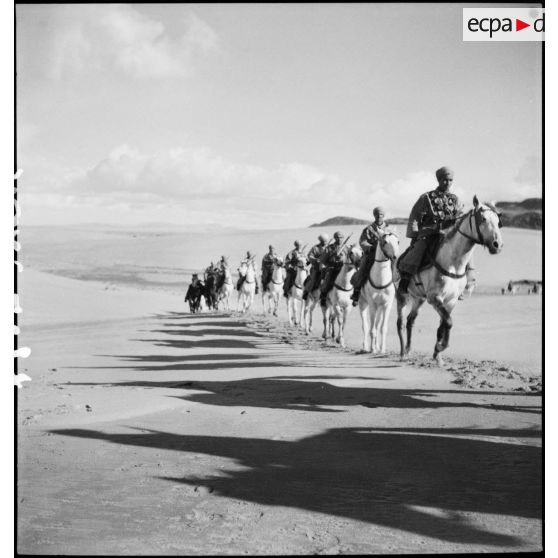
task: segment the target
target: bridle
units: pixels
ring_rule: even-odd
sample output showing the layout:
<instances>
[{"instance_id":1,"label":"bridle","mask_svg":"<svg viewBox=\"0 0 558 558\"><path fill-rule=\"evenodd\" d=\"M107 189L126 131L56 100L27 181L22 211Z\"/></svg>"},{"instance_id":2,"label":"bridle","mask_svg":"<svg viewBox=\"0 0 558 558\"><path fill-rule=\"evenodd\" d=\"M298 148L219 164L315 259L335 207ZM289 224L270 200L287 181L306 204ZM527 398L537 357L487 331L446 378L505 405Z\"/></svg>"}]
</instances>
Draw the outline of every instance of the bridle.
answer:
<instances>
[{"instance_id":1,"label":"bridle","mask_svg":"<svg viewBox=\"0 0 558 558\"><path fill-rule=\"evenodd\" d=\"M391 261L391 258L385 253L384 246L387 244L386 237L391 235L396 236L394 232L388 231L379 236L378 234L378 241L380 248L386 259L379 260L375 258L374 262L382 263L384 262ZM393 284L393 274L392 278L387 284L380 286L374 284L370 276L369 276L368 280L372 287L378 290L382 290L388 287Z\"/></svg>"},{"instance_id":2,"label":"bridle","mask_svg":"<svg viewBox=\"0 0 558 558\"><path fill-rule=\"evenodd\" d=\"M392 236L396 236L394 232L389 231L387 232L386 232L380 236L378 234L378 241L382 252L386 258L382 260L374 259L374 262L378 262L379 263L389 261L392 259L385 253L384 246L387 244L386 237L391 235Z\"/></svg>"},{"instance_id":3,"label":"bridle","mask_svg":"<svg viewBox=\"0 0 558 558\"><path fill-rule=\"evenodd\" d=\"M239 272L244 278L244 283L248 284L252 284L256 282L256 278L254 276L254 280L250 281L247 278L248 271L251 266L255 276L255 270L252 262L251 262L247 264L245 264L239 268ZM246 270L244 274L240 271L243 266Z\"/></svg>"},{"instance_id":4,"label":"bridle","mask_svg":"<svg viewBox=\"0 0 558 558\"><path fill-rule=\"evenodd\" d=\"M306 270L306 266L303 260L297 258L297 262L296 266L297 270L301 270L307 271ZM296 277L293 283L294 287L302 290L304 287L297 284L296 281ZM297 271L297 275L298 275L298 271Z\"/></svg>"},{"instance_id":5,"label":"bridle","mask_svg":"<svg viewBox=\"0 0 558 558\"><path fill-rule=\"evenodd\" d=\"M491 207L487 206L472 209L460 218L456 225L456 231L475 244L486 245L486 242L480 229L480 225L483 212L488 211L495 213L498 218L498 226L500 229L502 225L500 216L496 210ZM460 274L451 273L440 266L433 255L428 250L427 255L436 269L443 275L455 279L460 279L466 276L466 270L464 273ZM477 238L474 237L462 231L460 227L467 219L471 233L476 232Z\"/></svg>"},{"instance_id":6,"label":"bridle","mask_svg":"<svg viewBox=\"0 0 558 558\"><path fill-rule=\"evenodd\" d=\"M352 249L349 249L348 253L346 254L346 258L347 258L343 263L342 265L353 265L356 269L357 265L356 256ZM345 292L349 292L354 290L354 287L346 288L341 287L336 283L338 282L334 282L334 287L341 291Z\"/></svg>"},{"instance_id":7,"label":"bridle","mask_svg":"<svg viewBox=\"0 0 558 558\"><path fill-rule=\"evenodd\" d=\"M480 207L477 209L472 209L461 219L457 225L457 231L466 238L475 244L486 245L486 242L480 229L482 213L486 211L492 211L498 218L498 227L501 228L502 224L500 216L497 211L489 207ZM460 229L461 224L467 219L468 216L469 227L471 232L475 231L477 235L477 238L467 234ZM473 228L473 221L475 226Z\"/></svg>"}]
</instances>

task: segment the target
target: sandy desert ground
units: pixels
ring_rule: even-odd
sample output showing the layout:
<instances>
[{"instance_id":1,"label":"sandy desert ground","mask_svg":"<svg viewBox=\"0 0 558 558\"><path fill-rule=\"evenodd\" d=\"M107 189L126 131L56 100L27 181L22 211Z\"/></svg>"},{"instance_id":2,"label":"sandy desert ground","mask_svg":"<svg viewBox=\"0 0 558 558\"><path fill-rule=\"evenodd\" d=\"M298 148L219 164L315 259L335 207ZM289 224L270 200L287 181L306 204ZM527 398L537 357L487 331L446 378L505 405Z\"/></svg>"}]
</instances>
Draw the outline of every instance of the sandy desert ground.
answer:
<instances>
[{"instance_id":1,"label":"sandy desert ground","mask_svg":"<svg viewBox=\"0 0 558 558\"><path fill-rule=\"evenodd\" d=\"M437 320L427 307L417 322L416 353L405 363L397 359L393 323L386 358L355 354L360 342L358 313L351 316L348 349L323 344L317 333L307 338L285 324L284 306L278 319L262 316L260 300L250 315L203 313L192 317L182 302L186 275L222 252L225 234L177 260L181 247L176 235L157 237L151 232L140 242L129 233L79 233L58 243L31 230L22 250L20 346L31 346L32 354L19 368L33 379L18 392L18 551L23 553L70 554L339 554L534 551L542 548L541 351L541 296L501 297L497 288L508 279L540 278L540 233L505 231L517 240L518 251L497 261L481 253L478 267L483 286L457 308L446 368L434 367L429 359ZM274 242L287 244L293 233L278 232ZM531 254L527 270L517 263ZM241 254L237 237L228 241ZM262 246L271 240L253 235Z\"/></svg>"}]
</instances>

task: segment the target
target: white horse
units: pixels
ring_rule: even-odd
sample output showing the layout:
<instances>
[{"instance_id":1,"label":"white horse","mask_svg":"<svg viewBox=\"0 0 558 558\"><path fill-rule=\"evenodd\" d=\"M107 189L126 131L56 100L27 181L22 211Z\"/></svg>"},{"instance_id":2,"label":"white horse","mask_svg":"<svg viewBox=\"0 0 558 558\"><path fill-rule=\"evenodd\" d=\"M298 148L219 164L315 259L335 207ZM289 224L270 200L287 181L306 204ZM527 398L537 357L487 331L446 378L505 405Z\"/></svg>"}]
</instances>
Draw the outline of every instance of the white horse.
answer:
<instances>
[{"instance_id":1,"label":"white horse","mask_svg":"<svg viewBox=\"0 0 558 558\"><path fill-rule=\"evenodd\" d=\"M262 302L264 314L266 311L266 300L267 302L267 313L269 314L273 311L274 316L278 315L279 302L283 293L283 285L285 278L285 271L281 260L279 263L274 262L272 266L272 277L264 291L262 284Z\"/></svg>"},{"instance_id":2,"label":"white horse","mask_svg":"<svg viewBox=\"0 0 558 558\"><path fill-rule=\"evenodd\" d=\"M249 310L254 300L256 285L256 270L253 262L247 263L243 261L238 269L240 276L245 278L238 292L237 311L244 313Z\"/></svg>"},{"instance_id":3,"label":"white horse","mask_svg":"<svg viewBox=\"0 0 558 558\"><path fill-rule=\"evenodd\" d=\"M441 319L433 356L440 366L443 362L440 353L448 347L452 324L451 313L466 284L466 267L472 255L475 245L478 244L488 248L490 254L498 254L502 250L503 242L500 230L501 222L496 208L491 204L481 204L475 194L473 201L474 208L462 215L448 231L435 257L431 258L432 266L424 269L413 276L409 284L408 293L402 295L397 291L397 326L400 343L401 359L411 350L412 328L420 308L425 300L434 307ZM403 312L410 302L411 309L406 318L407 341L405 346L403 335Z\"/></svg>"},{"instance_id":4,"label":"white horse","mask_svg":"<svg viewBox=\"0 0 558 558\"><path fill-rule=\"evenodd\" d=\"M387 333L389 316L395 296L395 287L393 281L393 265L399 254L399 240L396 234L390 230L379 236L374 256L374 261L367 280L362 289L359 301L359 308L362 322L363 340L363 352L382 353L386 352Z\"/></svg>"},{"instance_id":5,"label":"white horse","mask_svg":"<svg viewBox=\"0 0 558 558\"><path fill-rule=\"evenodd\" d=\"M333 288L327 295L325 309L322 305L324 330L322 336L327 342L329 332L341 346L345 348L344 331L348 317L352 308L352 301L351 296L354 289L352 285L351 280L359 264L362 252L358 245L353 244L345 254L342 261L342 266L335 280ZM335 331L334 323L336 319L338 326L338 334L335 338ZM330 331L328 332L328 325L330 326Z\"/></svg>"},{"instance_id":6,"label":"white horse","mask_svg":"<svg viewBox=\"0 0 558 558\"><path fill-rule=\"evenodd\" d=\"M298 256L295 263L296 269L296 274L294 282L287 294L287 304L288 318L290 325L298 326L302 324L303 315L302 314L304 303L303 298L302 300L304 282L308 275L307 268L308 262L305 256Z\"/></svg>"},{"instance_id":7,"label":"white horse","mask_svg":"<svg viewBox=\"0 0 558 558\"><path fill-rule=\"evenodd\" d=\"M225 311L229 311L230 307L230 296L234 289L232 275L229 268L225 266L224 273L224 281L219 290L218 295L218 303L223 302L224 307Z\"/></svg>"}]
</instances>

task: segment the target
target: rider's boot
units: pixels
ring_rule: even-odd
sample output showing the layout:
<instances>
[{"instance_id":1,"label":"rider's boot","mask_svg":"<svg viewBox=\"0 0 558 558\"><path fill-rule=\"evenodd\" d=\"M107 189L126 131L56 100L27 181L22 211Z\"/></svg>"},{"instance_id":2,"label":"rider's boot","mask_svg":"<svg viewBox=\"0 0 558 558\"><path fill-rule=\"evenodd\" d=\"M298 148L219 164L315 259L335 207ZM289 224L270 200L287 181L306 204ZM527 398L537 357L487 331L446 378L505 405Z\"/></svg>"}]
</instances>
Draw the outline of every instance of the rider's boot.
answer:
<instances>
[{"instance_id":1,"label":"rider's boot","mask_svg":"<svg viewBox=\"0 0 558 558\"><path fill-rule=\"evenodd\" d=\"M307 300L309 292L305 290L303 293L302 298L305 302Z\"/></svg>"},{"instance_id":2,"label":"rider's boot","mask_svg":"<svg viewBox=\"0 0 558 558\"><path fill-rule=\"evenodd\" d=\"M354 287L354 290L352 296L351 294L352 304L353 306L357 306L358 304L359 299L360 295L360 287Z\"/></svg>"},{"instance_id":3,"label":"rider's boot","mask_svg":"<svg viewBox=\"0 0 558 558\"><path fill-rule=\"evenodd\" d=\"M400 272L401 277L398 286L398 293L401 294L407 294L410 281L412 277L412 275L406 272Z\"/></svg>"},{"instance_id":4,"label":"rider's boot","mask_svg":"<svg viewBox=\"0 0 558 558\"><path fill-rule=\"evenodd\" d=\"M326 307L327 305L327 291L321 291L320 296L320 304L321 306Z\"/></svg>"}]
</instances>

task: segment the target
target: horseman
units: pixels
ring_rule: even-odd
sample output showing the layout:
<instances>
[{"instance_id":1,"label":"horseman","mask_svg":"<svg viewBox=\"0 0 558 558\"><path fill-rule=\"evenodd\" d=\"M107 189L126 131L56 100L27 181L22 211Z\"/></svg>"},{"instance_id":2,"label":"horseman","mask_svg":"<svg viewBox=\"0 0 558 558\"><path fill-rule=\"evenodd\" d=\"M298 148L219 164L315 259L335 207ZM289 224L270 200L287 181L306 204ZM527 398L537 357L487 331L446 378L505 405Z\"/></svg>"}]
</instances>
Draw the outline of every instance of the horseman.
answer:
<instances>
[{"instance_id":1,"label":"horseman","mask_svg":"<svg viewBox=\"0 0 558 558\"><path fill-rule=\"evenodd\" d=\"M360 291L368 278L371 269L373 265L379 236L389 231L388 226L384 220L385 216L385 210L381 207L375 207L373 210L374 221L363 230L359 239L359 243L363 251L363 258L359 268L353 279L354 292L351 297L353 301L353 306L357 306L360 294Z\"/></svg>"},{"instance_id":2,"label":"horseman","mask_svg":"<svg viewBox=\"0 0 558 558\"><path fill-rule=\"evenodd\" d=\"M456 195L450 192L453 182L454 174L452 170L444 166L435 171L439 187L420 196L410 212L407 228L407 237L412 239L410 246L399 260L399 269L401 276L397 291L401 294L407 293L410 280L419 270L427 253L433 255L448 228L454 224L463 211L463 207ZM474 283L472 260L467 267L467 288Z\"/></svg>"},{"instance_id":3,"label":"horseman","mask_svg":"<svg viewBox=\"0 0 558 558\"><path fill-rule=\"evenodd\" d=\"M322 277L320 299L320 304L325 307L328 293L333 287L336 278L343 265L343 260L348 254L348 248L345 244L344 240L345 238L342 232L338 231L334 233L334 243L327 245L321 258L322 268Z\"/></svg>"},{"instance_id":4,"label":"horseman","mask_svg":"<svg viewBox=\"0 0 558 558\"><path fill-rule=\"evenodd\" d=\"M304 255L300 248L300 242L296 239L294 243L295 248L286 255L285 260L286 277L283 288L284 296L287 297L290 290L295 281L297 272L297 259L304 259Z\"/></svg>"},{"instance_id":5,"label":"horseman","mask_svg":"<svg viewBox=\"0 0 558 558\"><path fill-rule=\"evenodd\" d=\"M219 289L221 288L225 280L226 272L229 266L227 257L223 255L220 259L216 266L215 270L217 274L217 279L216 288Z\"/></svg>"},{"instance_id":6,"label":"horseman","mask_svg":"<svg viewBox=\"0 0 558 558\"><path fill-rule=\"evenodd\" d=\"M199 278L197 273L194 273L192 276L191 286L195 288L196 287L201 283L201 280Z\"/></svg>"},{"instance_id":7,"label":"horseman","mask_svg":"<svg viewBox=\"0 0 558 558\"><path fill-rule=\"evenodd\" d=\"M307 300L308 294L318 287L320 282L322 265L321 262L321 258L326 250L329 240L329 236L327 233L323 233L318 236L319 243L313 246L308 254L308 259L311 265L310 274L304 285L303 300Z\"/></svg>"},{"instance_id":8,"label":"horseman","mask_svg":"<svg viewBox=\"0 0 558 558\"><path fill-rule=\"evenodd\" d=\"M196 307L199 303L199 299L201 296L203 284L199 278L198 279L198 274L194 273L190 284L188 287L185 297L184 302L189 302L191 311L195 311L197 309Z\"/></svg>"},{"instance_id":9,"label":"horseman","mask_svg":"<svg viewBox=\"0 0 558 558\"><path fill-rule=\"evenodd\" d=\"M208 276L215 274L216 270L216 269L213 262L211 262L209 266L205 269L204 274L204 281L207 281Z\"/></svg>"},{"instance_id":10,"label":"horseman","mask_svg":"<svg viewBox=\"0 0 558 558\"><path fill-rule=\"evenodd\" d=\"M276 252L275 248L271 245L269 245L269 252L264 255L261 266L262 270L261 282L262 284L262 291L266 291L268 285L272 278L273 270L273 265L278 263L279 259Z\"/></svg>"},{"instance_id":11,"label":"horseman","mask_svg":"<svg viewBox=\"0 0 558 558\"><path fill-rule=\"evenodd\" d=\"M255 256L249 251L247 251L246 256L240 263L241 268L244 264L247 269L252 268L256 276L257 270L255 262ZM237 282L237 290L239 290L246 279L246 276L240 276ZM258 292L258 286L257 281L255 285L255 289L256 295Z\"/></svg>"}]
</instances>

